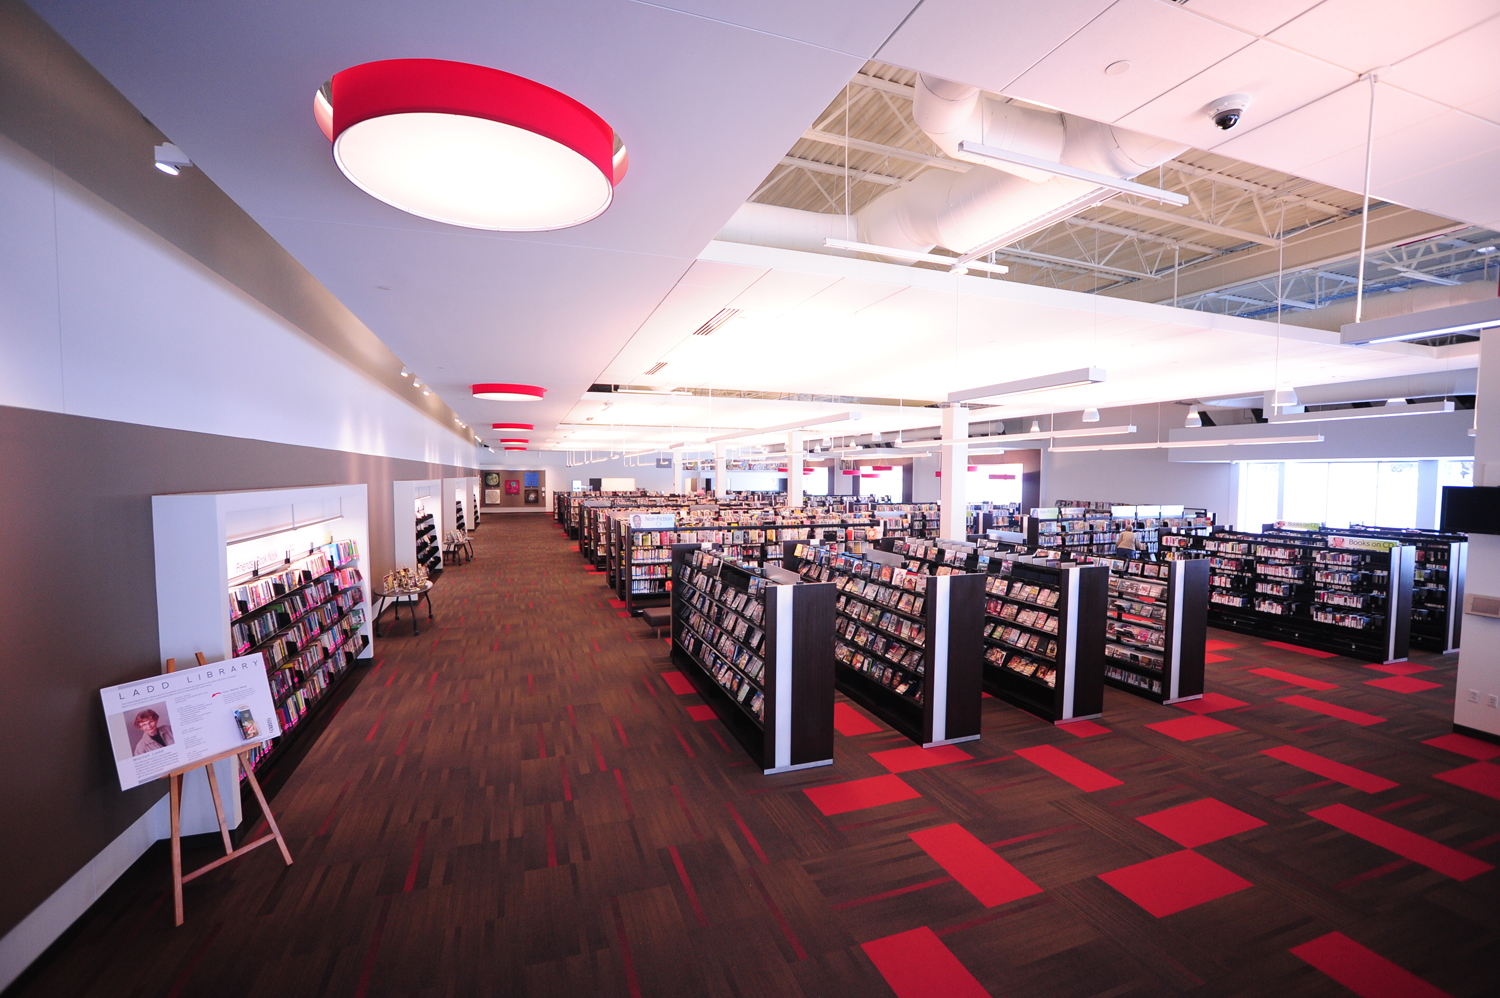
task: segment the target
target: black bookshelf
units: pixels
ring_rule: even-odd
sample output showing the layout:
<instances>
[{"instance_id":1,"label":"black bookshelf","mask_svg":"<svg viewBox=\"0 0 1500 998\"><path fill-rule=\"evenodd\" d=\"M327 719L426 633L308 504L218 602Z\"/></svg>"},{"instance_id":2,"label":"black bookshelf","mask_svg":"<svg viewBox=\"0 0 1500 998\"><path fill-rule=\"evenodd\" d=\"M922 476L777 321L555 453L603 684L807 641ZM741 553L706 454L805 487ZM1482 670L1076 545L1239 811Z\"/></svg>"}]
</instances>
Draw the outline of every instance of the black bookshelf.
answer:
<instances>
[{"instance_id":1,"label":"black bookshelf","mask_svg":"<svg viewBox=\"0 0 1500 998\"><path fill-rule=\"evenodd\" d=\"M1204 690L1204 681L1210 565L1203 559L1152 562L1135 559L1109 559L1101 562L1111 569L1109 582L1110 602L1106 624L1105 682L1155 702L1168 703L1200 698Z\"/></svg>"},{"instance_id":2,"label":"black bookshelf","mask_svg":"<svg viewBox=\"0 0 1500 998\"><path fill-rule=\"evenodd\" d=\"M905 569L898 554L872 550L863 557L831 551L810 543L785 541L783 564L809 581L832 582L838 589L833 646L838 689L923 747L972 740L980 737L981 655L979 622L983 612L983 576L971 574L924 575Z\"/></svg>"},{"instance_id":3,"label":"black bookshelf","mask_svg":"<svg viewBox=\"0 0 1500 998\"><path fill-rule=\"evenodd\" d=\"M1040 563L1021 556L993 560L985 580L984 686L994 695L1053 723L1102 716L1106 621L1109 603L1109 570L1102 566Z\"/></svg>"},{"instance_id":4,"label":"black bookshelf","mask_svg":"<svg viewBox=\"0 0 1500 998\"><path fill-rule=\"evenodd\" d=\"M672 545L672 658L763 771L772 774L833 764L833 650L834 586L810 584L779 568L744 568L699 544Z\"/></svg>"}]
</instances>

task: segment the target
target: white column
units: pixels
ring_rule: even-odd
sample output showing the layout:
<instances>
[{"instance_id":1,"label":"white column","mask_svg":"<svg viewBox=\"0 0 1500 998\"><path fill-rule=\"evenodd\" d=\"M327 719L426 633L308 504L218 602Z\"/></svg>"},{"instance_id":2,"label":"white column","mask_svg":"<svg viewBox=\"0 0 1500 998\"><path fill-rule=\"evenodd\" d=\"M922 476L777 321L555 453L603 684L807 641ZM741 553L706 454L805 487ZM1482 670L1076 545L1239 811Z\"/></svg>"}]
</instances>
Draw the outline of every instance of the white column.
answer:
<instances>
[{"instance_id":1,"label":"white column","mask_svg":"<svg viewBox=\"0 0 1500 998\"><path fill-rule=\"evenodd\" d=\"M787 493L789 508L799 508L803 501L803 473L804 461L803 434L799 431L792 431L788 433L786 447L788 456L787 465Z\"/></svg>"},{"instance_id":2,"label":"white column","mask_svg":"<svg viewBox=\"0 0 1500 998\"><path fill-rule=\"evenodd\" d=\"M684 473L680 449L670 451L672 464L673 484L673 494L682 494L684 490Z\"/></svg>"},{"instance_id":3,"label":"white column","mask_svg":"<svg viewBox=\"0 0 1500 998\"><path fill-rule=\"evenodd\" d=\"M1500 679L1500 618L1465 614L1459 655L1454 723L1494 735L1500 735L1500 698ZM1473 483L1477 486L1500 486L1500 329L1482 330L1476 408ZM1465 593L1500 597L1500 535L1470 534Z\"/></svg>"},{"instance_id":4,"label":"white column","mask_svg":"<svg viewBox=\"0 0 1500 998\"><path fill-rule=\"evenodd\" d=\"M727 468L727 462L725 454L725 445L718 442L715 446L715 473L714 478L715 494L720 497L728 495Z\"/></svg>"},{"instance_id":5,"label":"white column","mask_svg":"<svg viewBox=\"0 0 1500 998\"><path fill-rule=\"evenodd\" d=\"M966 485L968 454L967 442L969 409L961 405L949 404L942 408L942 439L964 441L959 443L943 445L941 449L941 509L940 538L961 541L966 540Z\"/></svg>"}]
</instances>

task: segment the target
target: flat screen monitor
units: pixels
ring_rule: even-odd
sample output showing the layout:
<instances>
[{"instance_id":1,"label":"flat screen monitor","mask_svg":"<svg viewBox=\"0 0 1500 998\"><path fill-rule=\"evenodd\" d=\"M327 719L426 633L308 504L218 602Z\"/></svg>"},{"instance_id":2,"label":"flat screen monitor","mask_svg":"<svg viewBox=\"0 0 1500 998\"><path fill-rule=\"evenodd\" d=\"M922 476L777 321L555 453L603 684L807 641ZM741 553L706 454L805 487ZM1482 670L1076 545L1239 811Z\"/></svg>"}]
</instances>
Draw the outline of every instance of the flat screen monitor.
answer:
<instances>
[{"instance_id":1,"label":"flat screen monitor","mask_svg":"<svg viewBox=\"0 0 1500 998\"><path fill-rule=\"evenodd\" d=\"M1443 491L1440 529L1445 532L1489 534L1500 534L1500 487L1460 486L1444 486Z\"/></svg>"}]
</instances>

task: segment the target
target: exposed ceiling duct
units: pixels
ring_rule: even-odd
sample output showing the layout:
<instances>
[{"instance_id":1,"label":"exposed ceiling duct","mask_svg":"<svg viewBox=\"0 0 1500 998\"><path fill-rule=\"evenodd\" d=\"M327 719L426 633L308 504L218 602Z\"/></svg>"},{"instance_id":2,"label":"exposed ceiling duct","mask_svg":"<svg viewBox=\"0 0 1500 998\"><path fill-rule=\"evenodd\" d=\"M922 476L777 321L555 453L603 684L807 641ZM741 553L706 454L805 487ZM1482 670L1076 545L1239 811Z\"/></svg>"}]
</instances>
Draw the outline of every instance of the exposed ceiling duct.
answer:
<instances>
[{"instance_id":1,"label":"exposed ceiling duct","mask_svg":"<svg viewBox=\"0 0 1500 998\"><path fill-rule=\"evenodd\" d=\"M926 254L939 246L960 255L1002 247L1116 195L1111 188L967 155L959 147L966 142L1122 179L1132 178L1181 154L1188 147L1086 119L1015 105L981 93L977 88L922 75L916 83L913 116L916 123L950 158L974 165L963 171L930 170L875 200L852 217L754 204L744 204L718 237L725 240L824 252L824 238L844 239Z\"/></svg>"}]
</instances>

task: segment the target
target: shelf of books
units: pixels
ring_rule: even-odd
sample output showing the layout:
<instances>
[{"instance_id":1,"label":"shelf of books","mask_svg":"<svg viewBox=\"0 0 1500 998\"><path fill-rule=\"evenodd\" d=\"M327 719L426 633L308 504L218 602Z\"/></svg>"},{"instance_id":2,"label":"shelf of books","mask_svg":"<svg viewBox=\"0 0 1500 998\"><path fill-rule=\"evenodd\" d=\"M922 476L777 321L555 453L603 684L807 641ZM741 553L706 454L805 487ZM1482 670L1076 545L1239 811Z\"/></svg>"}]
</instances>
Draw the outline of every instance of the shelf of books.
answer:
<instances>
[{"instance_id":1,"label":"shelf of books","mask_svg":"<svg viewBox=\"0 0 1500 998\"><path fill-rule=\"evenodd\" d=\"M1026 523L1027 542L1034 547L1062 550L1075 557L1111 555L1115 551L1121 532L1129 528L1145 551L1155 553L1159 548L1159 535L1163 530L1186 535L1205 533L1213 527L1214 515L1203 510L1190 510L1181 505L1151 506L1112 506L1107 511L1090 506L1070 505L1033 509Z\"/></svg>"},{"instance_id":2,"label":"shelf of books","mask_svg":"<svg viewBox=\"0 0 1500 998\"><path fill-rule=\"evenodd\" d=\"M1168 542L1174 557L1206 557L1210 565L1209 622L1213 625L1379 663L1405 661L1409 650L1415 549L1398 541L1336 533L1255 533L1216 531L1212 534Z\"/></svg>"},{"instance_id":3,"label":"shelf of books","mask_svg":"<svg viewBox=\"0 0 1500 998\"><path fill-rule=\"evenodd\" d=\"M905 569L898 554L871 550L862 557L810 543L786 541L783 564L809 581L834 583L838 589L833 639L839 689L924 747L980 738L981 656L980 637L984 576L974 574L926 575Z\"/></svg>"},{"instance_id":4,"label":"shelf of books","mask_svg":"<svg viewBox=\"0 0 1500 998\"><path fill-rule=\"evenodd\" d=\"M1013 554L991 561L985 580L983 685L994 695L1054 723L1102 715L1109 569L1070 563L1052 564Z\"/></svg>"},{"instance_id":5,"label":"shelf of books","mask_svg":"<svg viewBox=\"0 0 1500 998\"><path fill-rule=\"evenodd\" d=\"M905 569L923 574L942 575L971 572L983 573L987 570L989 554L973 543L945 540L907 540L895 539L879 544L880 549L900 556Z\"/></svg>"},{"instance_id":6,"label":"shelf of books","mask_svg":"<svg viewBox=\"0 0 1500 998\"><path fill-rule=\"evenodd\" d=\"M834 694L833 641L835 587L810 583L778 568L757 569L736 564L714 549L698 544L672 544L672 658L766 774L831 765L833 758L833 716Z\"/></svg>"},{"instance_id":7,"label":"shelf of books","mask_svg":"<svg viewBox=\"0 0 1500 998\"><path fill-rule=\"evenodd\" d=\"M1171 703L1202 697L1204 681L1210 565L1204 559L1185 559L1155 562L1132 559L1095 559L1110 569L1108 617L1106 621L1105 682L1156 702Z\"/></svg>"},{"instance_id":8,"label":"shelf of books","mask_svg":"<svg viewBox=\"0 0 1500 998\"><path fill-rule=\"evenodd\" d=\"M251 753L251 764L259 773L297 742L357 661L371 656L368 507L366 487L360 485L153 497L158 623L162 658L191 662L200 651L210 663L258 653L263 656L282 735ZM184 793L197 801L183 804L186 834L218 829L206 780L190 775ZM229 789L245 778L233 757L214 765L220 787ZM232 827L243 817L238 793L225 793Z\"/></svg>"}]
</instances>

